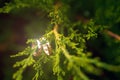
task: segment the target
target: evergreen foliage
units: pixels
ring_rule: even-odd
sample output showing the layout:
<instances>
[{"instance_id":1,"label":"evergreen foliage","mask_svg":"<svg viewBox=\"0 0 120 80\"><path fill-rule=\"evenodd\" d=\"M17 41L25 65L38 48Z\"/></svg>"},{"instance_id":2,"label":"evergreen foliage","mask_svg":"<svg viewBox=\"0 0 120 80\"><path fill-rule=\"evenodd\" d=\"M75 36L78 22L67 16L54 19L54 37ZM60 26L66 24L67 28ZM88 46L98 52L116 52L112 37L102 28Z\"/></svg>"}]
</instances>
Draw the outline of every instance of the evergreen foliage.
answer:
<instances>
[{"instance_id":1,"label":"evergreen foliage","mask_svg":"<svg viewBox=\"0 0 120 80\"><path fill-rule=\"evenodd\" d=\"M70 16L72 12L69 4L70 2L74 2L74 0L65 1L63 0L56 1L54 0L14 0L9 3L5 3L7 4L2 8L0 8L0 12L5 13L9 13L17 9L26 8L30 8L34 7L35 8L39 8L48 13L48 17L50 20L49 25L51 25L44 35L38 39L42 44L42 45L47 43L42 38L44 37L49 43L50 41L51 48L49 52L51 52L50 56L45 54L46 53L42 48L41 52L39 52L37 43L36 42L37 39L32 39L28 39L27 43L29 46L22 51L17 54L10 56L13 57L19 57L24 56L24 59L15 63L13 66L14 68L19 67L19 69L14 73L13 78L16 80L22 80L22 75L27 67L32 66L32 69L35 70L35 74L32 79L33 80L70 80L71 77L74 80L90 80L88 74L98 75L102 74L103 69L109 70L110 71L119 72L120 70L120 65L115 65L109 64L102 62L99 58L93 57L92 58L92 53L88 50L86 45L89 40L92 40L96 38L99 34L99 33L104 31L104 29L108 29L113 26L113 24L120 22L120 16L118 17L117 18L118 14L116 14L120 11L120 7L116 6L116 10L114 7L114 3L112 3L113 0L110 0L113 7L108 4L109 0L105 0L108 5L102 8L102 7L97 4L100 2L95 1L93 2L96 2L96 9L97 7L96 15L95 19L92 19L88 21L88 22L84 24L79 21L72 21ZM111 20L107 22L105 21L109 18L115 18L111 23ZM38 56L33 56L34 52L35 53L41 54ZM104 14L101 13L104 8L105 10ZM45 77L43 77L43 75L47 75L48 79ZM32 48L31 44L34 44L34 47ZM116 12L115 14L113 11L114 9ZM45 67L43 66L47 66L47 70ZM105 1L103 0L97 0L100 1ZM75 13L73 13L73 14L77 14ZM103 15L102 16L102 17L99 16ZM107 8L109 7L110 9Z\"/></svg>"}]
</instances>

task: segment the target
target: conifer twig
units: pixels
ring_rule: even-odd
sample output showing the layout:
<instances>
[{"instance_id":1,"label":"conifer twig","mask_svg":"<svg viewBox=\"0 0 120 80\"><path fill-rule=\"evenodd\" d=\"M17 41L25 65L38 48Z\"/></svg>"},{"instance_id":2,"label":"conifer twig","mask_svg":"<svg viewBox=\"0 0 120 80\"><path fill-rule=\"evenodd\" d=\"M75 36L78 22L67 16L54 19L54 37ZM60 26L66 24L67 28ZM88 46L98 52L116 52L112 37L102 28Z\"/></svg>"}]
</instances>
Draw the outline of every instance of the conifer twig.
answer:
<instances>
[{"instance_id":1,"label":"conifer twig","mask_svg":"<svg viewBox=\"0 0 120 80\"><path fill-rule=\"evenodd\" d=\"M120 40L120 36L119 35L112 32L113 31L105 30L106 33L110 36L118 40Z\"/></svg>"}]
</instances>

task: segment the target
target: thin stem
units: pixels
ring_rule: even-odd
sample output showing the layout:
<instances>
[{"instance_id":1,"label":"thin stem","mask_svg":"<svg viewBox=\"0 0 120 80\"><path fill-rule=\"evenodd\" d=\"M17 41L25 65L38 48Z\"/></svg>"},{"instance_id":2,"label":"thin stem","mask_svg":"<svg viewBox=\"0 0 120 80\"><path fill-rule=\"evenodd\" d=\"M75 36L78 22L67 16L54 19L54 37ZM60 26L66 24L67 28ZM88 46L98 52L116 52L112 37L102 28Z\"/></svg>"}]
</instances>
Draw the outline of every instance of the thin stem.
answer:
<instances>
[{"instance_id":1,"label":"thin stem","mask_svg":"<svg viewBox=\"0 0 120 80\"><path fill-rule=\"evenodd\" d=\"M106 33L110 36L118 40L120 40L120 36L119 35L112 32L108 30L105 30Z\"/></svg>"}]
</instances>

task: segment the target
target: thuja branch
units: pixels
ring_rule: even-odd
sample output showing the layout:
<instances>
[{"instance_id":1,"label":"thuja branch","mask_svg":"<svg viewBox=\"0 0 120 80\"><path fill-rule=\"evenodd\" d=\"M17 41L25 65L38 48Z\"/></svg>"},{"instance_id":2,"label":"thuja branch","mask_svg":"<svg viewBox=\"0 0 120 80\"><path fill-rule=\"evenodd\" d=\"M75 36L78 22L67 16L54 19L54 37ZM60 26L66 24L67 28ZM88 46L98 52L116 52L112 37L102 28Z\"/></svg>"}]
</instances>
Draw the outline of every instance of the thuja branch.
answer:
<instances>
[{"instance_id":1,"label":"thuja branch","mask_svg":"<svg viewBox=\"0 0 120 80\"><path fill-rule=\"evenodd\" d=\"M55 24L54 28L53 32L54 31L55 38L57 42L57 43L61 43L62 42L60 36L60 35L57 30L58 30L58 26L59 25ZM68 60L70 60L70 56L66 50L65 47L65 45L63 43L62 45L58 44L61 49L63 52L65 56Z\"/></svg>"},{"instance_id":2,"label":"thuja branch","mask_svg":"<svg viewBox=\"0 0 120 80\"><path fill-rule=\"evenodd\" d=\"M60 36L62 35L58 33L58 28L59 28L58 24L55 24L53 31L53 32L55 36L56 43L61 50L61 53L62 51L65 57L68 61L68 63L67 67L69 67L68 71L69 70L73 70L71 71L75 73L76 74L73 74L75 78L77 74L78 77L79 75L79 80L81 78L83 80L89 80L89 79L83 72L83 68L87 70L88 69L90 68L86 67L87 66L88 66L92 69L96 71L95 74L98 74L102 72L99 70L98 69L101 68L108 69L106 70L118 72L120 71L120 66L110 65L111 64L104 63L94 58L90 58L85 55L87 54L83 52L82 54L84 54L84 56L79 56L71 55L67 49L66 47L66 43L62 41L66 41L63 39L68 38L63 36L64 35ZM96 69L97 66L99 68L97 69ZM77 49L79 48L74 48ZM67 45L69 45L68 43Z\"/></svg>"}]
</instances>

